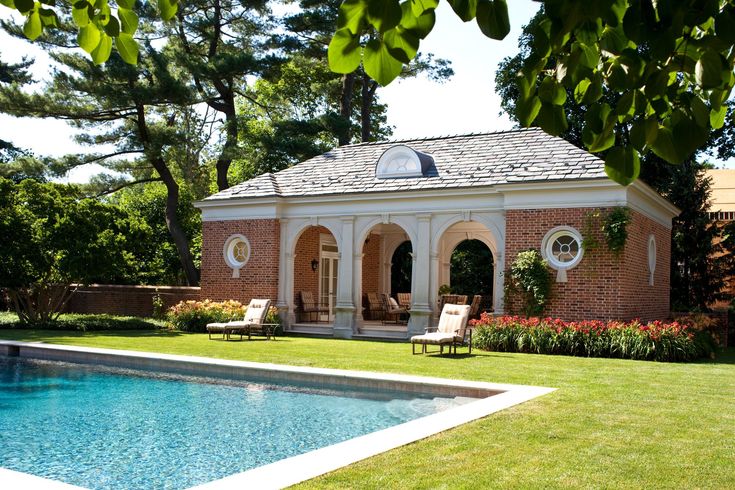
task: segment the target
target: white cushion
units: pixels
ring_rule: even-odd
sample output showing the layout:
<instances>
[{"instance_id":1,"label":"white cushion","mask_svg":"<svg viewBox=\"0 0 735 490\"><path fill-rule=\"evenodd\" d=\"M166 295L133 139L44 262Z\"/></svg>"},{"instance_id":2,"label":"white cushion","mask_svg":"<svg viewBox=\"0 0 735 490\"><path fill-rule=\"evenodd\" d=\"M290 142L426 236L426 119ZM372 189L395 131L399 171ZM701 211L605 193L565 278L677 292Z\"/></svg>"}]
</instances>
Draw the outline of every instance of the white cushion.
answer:
<instances>
[{"instance_id":1,"label":"white cushion","mask_svg":"<svg viewBox=\"0 0 735 490\"><path fill-rule=\"evenodd\" d=\"M399 306L397 302L393 297L389 297L388 300L392 308L398 308Z\"/></svg>"}]
</instances>

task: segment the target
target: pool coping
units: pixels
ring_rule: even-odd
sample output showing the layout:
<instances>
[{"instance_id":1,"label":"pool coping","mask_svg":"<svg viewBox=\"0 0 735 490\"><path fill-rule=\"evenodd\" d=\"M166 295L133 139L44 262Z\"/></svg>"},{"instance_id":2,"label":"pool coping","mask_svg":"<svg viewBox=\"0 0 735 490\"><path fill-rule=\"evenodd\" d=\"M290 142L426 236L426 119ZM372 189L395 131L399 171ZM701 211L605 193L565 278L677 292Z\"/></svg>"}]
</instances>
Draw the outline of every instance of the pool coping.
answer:
<instances>
[{"instance_id":1,"label":"pool coping","mask_svg":"<svg viewBox=\"0 0 735 490\"><path fill-rule=\"evenodd\" d=\"M237 488L277 489L295 484L338 469L367 458L416 441L555 391L555 388L471 381L397 374L284 365L147 352L48 344L38 342L0 341L0 355L4 355L138 369L171 371L190 375L228 377L235 379L253 377L275 381L288 381L345 386L358 383L361 387L405 391L440 396L461 396L479 398L475 401L434 414L361 436L193 487L198 490L221 490ZM0 481L4 481L1 472Z\"/></svg>"}]
</instances>

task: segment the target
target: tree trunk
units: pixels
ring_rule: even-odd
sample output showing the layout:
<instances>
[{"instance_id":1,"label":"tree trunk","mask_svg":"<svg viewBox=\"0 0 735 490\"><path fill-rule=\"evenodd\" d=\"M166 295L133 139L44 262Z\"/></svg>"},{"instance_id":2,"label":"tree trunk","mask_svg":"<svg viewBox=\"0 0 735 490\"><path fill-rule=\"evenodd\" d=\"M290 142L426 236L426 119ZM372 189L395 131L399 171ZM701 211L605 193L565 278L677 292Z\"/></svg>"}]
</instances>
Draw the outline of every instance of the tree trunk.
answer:
<instances>
[{"instance_id":1,"label":"tree trunk","mask_svg":"<svg viewBox=\"0 0 735 490\"><path fill-rule=\"evenodd\" d=\"M142 104L138 104L136 122L141 140L144 146L147 157L153 167L159 175L167 190L165 217L167 228L176 246L181 264L186 277L187 285L196 286L199 282L199 272L194 264L188 241L176 214L179 201L179 187L160 153L160 149L152 148L146 121L144 108Z\"/></svg>"},{"instance_id":2,"label":"tree trunk","mask_svg":"<svg viewBox=\"0 0 735 490\"><path fill-rule=\"evenodd\" d=\"M352 100L355 78L355 73L353 72L342 76L342 87L340 97L340 114L343 126L339 128L338 141L338 145L341 146L350 144Z\"/></svg>"},{"instance_id":3,"label":"tree trunk","mask_svg":"<svg viewBox=\"0 0 735 490\"><path fill-rule=\"evenodd\" d=\"M361 104L361 141L366 142L371 141L372 136L371 115L371 111L375 93L378 86L377 82L373 82L367 74L363 74Z\"/></svg>"},{"instance_id":4,"label":"tree trunk","mask_svg":"<svg viewBox=\"0 0 735 490\"><path fill-rule=\"evenodd\" d=\"M234 98L231 94L227 97L225 113L226 119L225 125L226 137L224 145L216 163L217 182L218 190L221 191L229 188L228 173L238 142L238 124L236 111L234 102Z\"/></svg>"}]
</instances>

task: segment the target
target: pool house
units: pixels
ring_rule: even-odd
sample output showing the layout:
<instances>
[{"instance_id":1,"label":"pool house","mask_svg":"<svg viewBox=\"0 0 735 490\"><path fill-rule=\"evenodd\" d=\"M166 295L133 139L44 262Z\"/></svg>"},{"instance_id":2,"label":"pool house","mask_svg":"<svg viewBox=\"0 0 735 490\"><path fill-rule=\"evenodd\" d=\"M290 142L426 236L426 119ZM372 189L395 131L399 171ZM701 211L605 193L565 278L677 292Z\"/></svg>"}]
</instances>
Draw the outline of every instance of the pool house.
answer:
<instances>
[{"instance_id":1,"label":"pool house","mask_svg":"<svg viewBox=\"0 0 735 490\"><path fill-rule=\"evenodd\" d=\"M452 286L451 254L468 239L480 242L492 256L488 269L477 273L490 275L483 308L499 315L512 309L504 302L504 273L521 250L538 249L553 270L554 294L547 314L569 320L596 319L666 318L669 313L669 273L671 221L679 210L641 181L624 188L608 179L601 159L537 128L494 133L358 144L342 146L277 173L266 173L197 202L204 218L200 297L214 300L272 298L280 310L286 329L346 338L376 335L408 338L436 322L440 286ZM379 293L410 293L410 308L406 324L386 325L372 315L369 298ZM630 215L625 246L619 251L608 250L600 225L611 210L626 206ZM410 262L403 269L397 265L399 253ZM302 301L311 296L316 307ZM638 300L645 293L646 303Z\"/></svg>"}]
</instances>

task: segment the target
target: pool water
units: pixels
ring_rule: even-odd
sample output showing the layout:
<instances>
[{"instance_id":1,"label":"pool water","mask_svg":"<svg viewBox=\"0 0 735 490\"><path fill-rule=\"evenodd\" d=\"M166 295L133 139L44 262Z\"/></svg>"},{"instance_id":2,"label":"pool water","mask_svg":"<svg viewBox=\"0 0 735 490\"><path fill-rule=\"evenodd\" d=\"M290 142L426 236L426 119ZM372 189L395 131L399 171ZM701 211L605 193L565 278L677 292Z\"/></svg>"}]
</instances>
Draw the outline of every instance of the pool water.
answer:
<instances>
[{"instance_id":1,"label":"pool water","mask_svg":"<svg viewBox=\"0 0 735 490\"><path fill-rule=\"evenodd\" d=\"M444 410L468 400L440 398L405 398L400 393L312 388L184 376L0 356L0 467L6 468L89 488L110 489L185 488L210 481Z\"/></svg>"}]
</instances>

